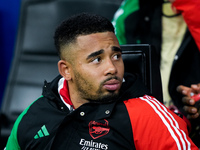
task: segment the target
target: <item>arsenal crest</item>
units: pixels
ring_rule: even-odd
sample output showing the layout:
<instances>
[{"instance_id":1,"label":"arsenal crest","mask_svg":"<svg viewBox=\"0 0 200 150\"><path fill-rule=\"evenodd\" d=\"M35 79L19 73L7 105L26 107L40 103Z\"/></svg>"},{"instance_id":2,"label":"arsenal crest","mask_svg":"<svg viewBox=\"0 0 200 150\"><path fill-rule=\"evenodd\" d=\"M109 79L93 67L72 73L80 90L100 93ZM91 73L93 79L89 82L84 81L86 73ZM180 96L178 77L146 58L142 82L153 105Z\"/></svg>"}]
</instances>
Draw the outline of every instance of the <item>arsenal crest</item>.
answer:
<instances>
[{"instance_id":1,"label":"arsenal crest","mask_svg":"<svg viewBox=\"0 0 200 150\"><path fill-rule=\"evenodd\" d=\"M89 133L93 139L96 139L105 135L108 134L108 133L110 129L110 127L108 125L108 121L105 119L100 122L92 121L89 122Z\"/></svg>"}]
</instances>

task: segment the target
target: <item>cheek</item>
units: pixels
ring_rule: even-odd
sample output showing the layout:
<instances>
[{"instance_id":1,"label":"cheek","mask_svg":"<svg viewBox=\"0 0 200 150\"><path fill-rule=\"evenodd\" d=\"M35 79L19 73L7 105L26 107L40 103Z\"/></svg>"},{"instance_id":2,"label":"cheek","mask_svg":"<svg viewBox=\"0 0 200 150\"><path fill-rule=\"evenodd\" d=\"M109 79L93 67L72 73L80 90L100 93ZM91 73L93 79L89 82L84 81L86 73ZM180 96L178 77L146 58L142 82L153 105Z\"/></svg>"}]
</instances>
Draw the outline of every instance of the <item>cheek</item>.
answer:
<instances>
[{"instance_id":1,"label":"cheek","mask_svg":"<svg viewBox=\"0 0 200 150\"><path fill-rule=\"evenodd\" d=\"M87 78L86 80L90 83L88 84L92 85L95 89L100 86L99 85L100 80L101 80L98 72L90 72L90 73L86 75L86 79Z\"/></svg>"},{"instance_id":2,"label":"cheek","mask_svg":"<svg viewBox=\"0 0 200 150\"><path fill-rule=\"evenodd\" d=\"M102 71L103 67L103 66L98 67L94 65L85 64L87 65L83 64L80 64L78 72L79 71L80 72L86 77L90 79L94 79L92 78L96 79L100 79L98 78L100 77L103 70Z\"/></svg>"},{"instance_id":3,"label":"cheek","mask_svg":"<svg viewBox=\"0 0 200 150\"><path fill-rule=\"evenodd\" d=\"M123 61L121 62L117 65L118 67L117 66L118 72L120 75L121 76L123 77L124 73L124 65Z\"/></svg>"},{"instance_id":4,"label":"cheek","mask_svg":"<svg viewBox=\"0 0 200 150\"><path fill-rule=\"evenodd\" d=\"M100 85L98 77L97 77L93 74L85 74L87 75L78 76L80 77L76 80L79 80L79 83L77 84L82 84L78 86L81 86L83 90L87 93L91 95L95 95L99 89L100 87Z\"/></svg>"},{"instance_id":5,"label":"cheek","mask_svg":"<svg viewBox=\"0 0 200 150\"><path fill-rule=\"evenodd\" d=\"M82 65L78 68L80 70L76 70L79 72L75 72L79 74L79 77L87 82L89 82L87 83L91 86L95 86L94 87L98 86L98 82L100 81L100 69L97 69Z\"/></svg>"},{"instance_id":6,"label":"cheek","mask_svg":"<svg viewBox=\"0 0 200 150\"><path fill-rule=\"evenodd\" d=\"M97 72L100 70L94 70L86 74L86 77L85 75L87 82L88 80L88 84L91 89L90 90L94 92L95 91L99 89L100 87L101 77L100 72Z\"/></svg>"}]
</instances>

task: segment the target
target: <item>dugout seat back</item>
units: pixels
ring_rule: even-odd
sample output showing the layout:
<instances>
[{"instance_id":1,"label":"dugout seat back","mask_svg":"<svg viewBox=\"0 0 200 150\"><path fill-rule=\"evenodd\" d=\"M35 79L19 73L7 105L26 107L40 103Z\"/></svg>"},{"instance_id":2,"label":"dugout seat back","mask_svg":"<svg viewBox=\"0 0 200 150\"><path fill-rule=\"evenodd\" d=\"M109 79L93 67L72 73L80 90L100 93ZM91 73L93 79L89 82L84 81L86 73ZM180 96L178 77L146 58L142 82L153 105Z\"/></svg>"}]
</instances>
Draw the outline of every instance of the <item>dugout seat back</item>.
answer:
<instances>
[{"instance_id":1,"label":"dugout seat back","mask_svg":"<svg viewBox=\"0 0 200 150\"><path fill-rule=\"evenodd\" d=\"M130 44L126 45L121 45L122 53L122 57L124 61L125 71L125 72L134 73L141 75L143 82L150 91L152 95L156 97L159 101L163 103L162 85L161 81L161 77L160 73L158 55L157 57L156 51L154 47L148 44Z\"/></svg>"}]
</instances>

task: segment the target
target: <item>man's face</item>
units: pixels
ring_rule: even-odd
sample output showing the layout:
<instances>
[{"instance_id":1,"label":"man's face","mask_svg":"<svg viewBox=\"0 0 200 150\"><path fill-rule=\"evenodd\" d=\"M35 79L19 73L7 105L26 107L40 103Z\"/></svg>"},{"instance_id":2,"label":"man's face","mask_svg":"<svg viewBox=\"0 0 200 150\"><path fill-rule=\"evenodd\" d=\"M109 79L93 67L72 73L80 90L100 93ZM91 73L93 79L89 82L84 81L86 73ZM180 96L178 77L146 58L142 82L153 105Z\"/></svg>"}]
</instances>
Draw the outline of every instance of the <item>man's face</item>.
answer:
<instances>
[{"instance_id":1,"label":"man's face","mask_svg":"<svg viewBox=\"0 0 200 150\"><path fill-rule=\"evenodd\" d=\"M118 95L122 83L124 72L124 66L123 61L121 55L121 50L117 39L114 33L110 32L105 32L101 33L98 33L87 35L77 37L77 41L75 45L72 49L74 56L74 62L72 66L72 77L71 82L73 85L73 90L77 91L80 99L92 101L101 101L105 100L110 99Z\"/></svg>"}]
</instances>

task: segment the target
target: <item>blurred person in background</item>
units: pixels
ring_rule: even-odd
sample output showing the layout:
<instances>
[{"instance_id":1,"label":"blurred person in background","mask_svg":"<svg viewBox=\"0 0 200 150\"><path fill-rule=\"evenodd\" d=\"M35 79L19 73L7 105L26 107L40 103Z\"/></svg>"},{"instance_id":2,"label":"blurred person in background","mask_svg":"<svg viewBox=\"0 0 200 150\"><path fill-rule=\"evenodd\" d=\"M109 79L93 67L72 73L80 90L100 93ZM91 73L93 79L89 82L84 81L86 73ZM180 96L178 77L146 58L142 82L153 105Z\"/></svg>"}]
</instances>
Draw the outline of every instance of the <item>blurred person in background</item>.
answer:
<instances>
[{"instance_id":1,"label":"blurred person in background","mask_svg":"<svg viewBox=\"0 0 200 150\"><path fill-rule=\"evenodd\" d=\"M171 109L176 112L178 111L183 117L188 124L188 128L192 128L191 135L196 135L191 138L200 140L199 123L197 118L199 118L199 113L197 113L197 109L194 109L195 116L186 118L185 116L191 116L190 112L184 106L189 104L182 100L184 94L177 90L177 87L181 85L189 87L193 84L196 84L200 82L200 37L200 19L198 19L200 12L200 1L192 0L177 0L165 1L155 0L154 2L146 0L124 0L118 10L115 14L113 20L113 24L115 27L116 35L121 45L122 44L150 44L156 48L157 56L160 60L160 67L162 82L164 104ZM200 144L198 141L198 145L200 148ZM192 127L190 122L192 122Z\"/></svg>"}]
</instances>

